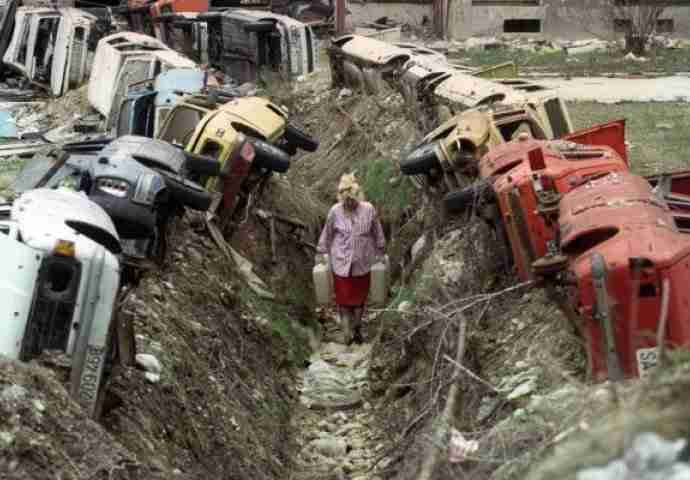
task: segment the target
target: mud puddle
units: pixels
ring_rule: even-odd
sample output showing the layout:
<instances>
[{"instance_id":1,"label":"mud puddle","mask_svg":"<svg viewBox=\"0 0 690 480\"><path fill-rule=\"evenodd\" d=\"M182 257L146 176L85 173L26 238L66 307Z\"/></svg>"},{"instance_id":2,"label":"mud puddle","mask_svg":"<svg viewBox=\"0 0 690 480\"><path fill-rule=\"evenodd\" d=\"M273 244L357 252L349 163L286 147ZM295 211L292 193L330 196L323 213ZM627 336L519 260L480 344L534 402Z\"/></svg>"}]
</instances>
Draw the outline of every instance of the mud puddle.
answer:
<instances>
[{"instance_id":1,"label":"mud puddle","mask_svg":"<svg viewBox=\"0 0 690 480\"><path fill-rule=\"evenodd\" d=\"M378 429L373 409L369 401L369 370L372 348L372 343L344 345L342 341L342 332L334 318L330 318L326 326L321 344L309 359L310 365L301 373L297 388L300 394L299 403L293 417L293 427L297 438L298 452L293 473L291 479L377 480L376 469L386 466L384 434Z\"/></svg>"}]
</instances>

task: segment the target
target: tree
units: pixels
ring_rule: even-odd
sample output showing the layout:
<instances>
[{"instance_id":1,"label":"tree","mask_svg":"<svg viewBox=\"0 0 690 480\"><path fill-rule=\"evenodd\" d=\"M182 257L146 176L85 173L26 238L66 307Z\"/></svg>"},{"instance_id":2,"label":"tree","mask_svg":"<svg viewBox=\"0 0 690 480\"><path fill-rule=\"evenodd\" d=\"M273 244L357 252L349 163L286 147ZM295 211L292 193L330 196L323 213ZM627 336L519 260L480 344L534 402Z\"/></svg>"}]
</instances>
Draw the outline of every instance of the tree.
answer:
<instances>
[{"instance_id":1,"label":"tree","mask_svg":"<svg viewBox=\"0 0 690 480\"><path fill-rule=\"evenodd\" d=\"M656 32L659 19L669 5L671 0L584 0L580 2L569 0L561 0L567 16L571 18L577 18L592 26L603 21L607 28L623 34L625 42L625 50L640 55L644 54L648 41Z\"/></svg>"}]
</instances>

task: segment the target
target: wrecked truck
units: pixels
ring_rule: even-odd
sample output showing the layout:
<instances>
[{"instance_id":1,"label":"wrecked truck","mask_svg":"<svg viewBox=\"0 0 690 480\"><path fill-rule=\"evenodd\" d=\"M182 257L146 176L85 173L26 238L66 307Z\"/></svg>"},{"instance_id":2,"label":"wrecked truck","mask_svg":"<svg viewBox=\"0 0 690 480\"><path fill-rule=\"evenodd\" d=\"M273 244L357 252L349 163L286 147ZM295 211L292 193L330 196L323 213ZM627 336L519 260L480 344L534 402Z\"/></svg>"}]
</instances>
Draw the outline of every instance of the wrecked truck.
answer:
<instances>
[{"instance_id":1,"label":"wrecked truck","mask_svg":"<svg viewBox=\"0 0 690 480\"><path fill-rule=\"evenodd\" d=\"M207 23L209 64L218 69L239 83L256 82L259 70L264 69L278 73L284 80L292 80L312 73L318 69L319 61L318 40L310 26L289 17L260 10L230 9L223 11L215 11L199 14L196 19Z\"/></svg>"},{"instance_id":2,"label":"wrecked truck","mask_svg":"<svg viewBox=\"0 0 690 480\"><path fill-rule=\"evenodd\" d=\"M28 160L10 186L11 191L19 193L35 188L68 188L86 193L92 201L101 206L110 216L121 239L127 265L136 269L146 267L146 260L151 259L159 263L164 259L166 245L165 240L167 228L173 217L181 212L184 207L204 211L210 206L211 198L204 188L188 179L189 173L198 172L207 175L217 175L218 169L214 161L191 155L167 143L143 137L125 136L110 142L88 144L84 149L71 152L67 149L53 148Z\"/></svg>"},{"instance_id":3,"label":"wrecked truck","mask_svg":"<svg viewBox=\"0 0 690 480\"><path fill-rule=\"evenodd\" d=\"M452 191L465 184L465 177L475 178L478 174L479 161L491 148L516 139L523 131L533 138L543 140L560 138L572 132L572 124L565 104L560 97L542 95L531 97L529 102L518 104L497 103L463 111L443 123L424 137L412 151L402 157L399 165L401 172L406 175L412 175L416 184L420 186Z\"/></svg>"},{"instance_id":4,"label":"wrecked truck","mask_svg":"<svg viewBox=\"0 0 690 480\"><path fill-rule=\"evenodd\" d=\"M562 270L567 260L560 252L560 233L558 227L558 211L560 199L571 190L584 183L612 172L629 170L625 148L624 121L616 121L569 134L568 140L535 140L526 133L520 134L517 140L492 148L479 162L479 184L487 188L481 189L474 185L450 192L444 199L445 210L455 214L482 208L482 217L488 220L500 234L510 257L520 279L525 281L553 274Z\"/></svg>"},{"instance_id":5,"label":"wrecked truck","mask_svg":"<svg viewBox=\"0 0 690 480\"><path fill-rule=\"evenodd\" d=\"M67 190L36 189L24 193L11 204L0 204L0 246L5 258L0 264L0 311L3 317L0 339L0 354L27 362L45 355L57 354L66 356L70 370L69 391L73 399L95 420L100 416L110 373L117 358L117 338L118 334L116 307L120 283L120 267L117 255L121 252L119 237L111 220L104 210L82 194Z\"/></svg>"},{"instance_id":6,"label":"wrecked truck","mask_svg":"<svg viewBox=\"0 0 690 480\"><path fill-rule=\"evenodd\" d=\"M86 80L88 72L88 41L97 18L93 15L75 8L43 8L21 7L17 11L12 37L3 57L3 62L10 68L18 72L34 84L49 91L55 96L60 96L67 91L80 85Z\"/></svg>"},{"instance_id":7,"label":"wrecked truck","mask_svg":"<svg viewBox=\"0 0 690 480\"><path fill-rule=\"evenodd\" d=\"M196 96L177 106L172 110L161 130L160 138L173 143L183 143L187 152L215 159L219 163L221 171L219 176L210 178L203 176L194 179L207 186L209 192L221 193L222 204L216 205L215 209L220 210L224 226L228 224L239 200L274 172L285 172L290 166L290 156L300 149L312 152L318 148L318 142L288 122L287 111L262 97L239 97L221 105L206 97Z\"/></svg>"},{"instance_id":8,"label":"wrecked truck","mask_svg":"<svg viewBox=\"0 0 690 480\"><path fill-rule=\"evenodd\" d=\"M198 69L183 68L179 69L172 69L161 73L153 79L144 80L129 85L126 97L119 110L119 116L116 126L116 136L120 136L130 134L148 137L157 137L163 123L173 108L188 95L199 94L212 86L217 86L216 80L205 71Z\"/></svg>"},{"instance_id":9,"label":"wrecked truck","mask_svg":"<svg viewBox=\"0 0 690 480\"><path fill-rule=\"evenodd\" d=\"M579 319L581 332L586 341L590 374L596 380L616 380L649 374L661 360L661 348L687 348L690 343L690 327L687 310L690 298L687 286L690 281L690 237L678 230L671 211L665 201L653 191L651 185L644 178L628 172L616 172L581 185L563 197L560 203L559 223L562 234L561 249L570 261L564 275L570 306Z\"/></svg>"},{"instance_id":10,"label":"wrecked truck","mask_svg":"<svg viewBox=\"0 0 690 480\"><path fill-rule=\"evenodd\" d=\"M153 37L131 32L122 32L105 37L99 41L96 49L92 71L89 81L88 96L89 103L106 118L108 130L113 130L119 117L119 109L127 93L130 84L153 78L160 73L175 68L196 68L196 64L189 59L171 50L161 42Z\"/></svg>"}]
</instances>

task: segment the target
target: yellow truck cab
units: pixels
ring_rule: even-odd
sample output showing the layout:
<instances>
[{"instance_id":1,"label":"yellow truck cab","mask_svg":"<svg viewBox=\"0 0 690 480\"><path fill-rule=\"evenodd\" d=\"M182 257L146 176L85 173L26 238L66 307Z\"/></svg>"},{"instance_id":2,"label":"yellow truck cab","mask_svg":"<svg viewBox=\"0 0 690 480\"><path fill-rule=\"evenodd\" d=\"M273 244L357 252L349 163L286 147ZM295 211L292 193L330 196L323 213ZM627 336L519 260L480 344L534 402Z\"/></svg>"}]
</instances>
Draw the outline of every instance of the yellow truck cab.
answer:
<instances>
[{"instance_id":1,"label":"yellow truck cab","mask_svg":"<svg viewBox=\"0 0 690 480\"><path fill-rule=\"evenodd\" d=\"M444 122L424 137L417 147L401 160L400 167L402 174L413 175L418 186L438 184L440 179L450 191L456 188L464 182L458 175L476 177L479 159L492 147L516 139L519 134L523 132L536 139L554 139L563 137L573 131L572 123L564 103L560 98L549 96L534 96L531 100L518 103L497 103L463 111Z\"/></svg>"},{"instance_id":2,"label":"yellow truck cab","mask_svg":"<svg viewBox=\"0 0 690 480\"><path fill-rule=\"evenodd\" d=\"M288 114L286 110L267 99L259 97L236 97L220 106L206 95L191 95L175 107L166 119L158 137L163 140L184 145L186 151L215 159L220 163L222 172L219 178L197 179L203 182L208 190L223 193L223 206L229 216L233 212L237 195L249 174L253 171L263 178L274 172L284 173L289 167L289 156L295 154L298 149L313 152L319 147L317 141L288 123Z\"/></svg>"}]
</instances>

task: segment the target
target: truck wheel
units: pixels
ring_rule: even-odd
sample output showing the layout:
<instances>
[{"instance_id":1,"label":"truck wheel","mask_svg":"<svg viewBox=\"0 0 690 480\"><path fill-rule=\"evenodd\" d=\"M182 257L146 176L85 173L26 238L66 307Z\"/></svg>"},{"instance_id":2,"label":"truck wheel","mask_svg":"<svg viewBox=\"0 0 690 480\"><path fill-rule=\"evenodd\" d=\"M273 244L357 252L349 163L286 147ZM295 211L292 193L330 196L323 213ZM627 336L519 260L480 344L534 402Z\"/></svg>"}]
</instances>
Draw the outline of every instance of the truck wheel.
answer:
<instances>
[{"instance_id":1,"label":"truck wheel","mask_svg":"<svg viewBox=\"0 0 690 480\"><path fill-rule=\"evenodd\" d=\"M199 184L175 175L165 174L166 185L173 199L186 207L200 211L207 211L212 202L212 196Z\"/></svg>"},{"instance_id":2,"label":"truck wheel","mask_svg":"<svg viewBox=\"0 0 690 480\"><path fill-rule=\"evenodd\" d=\"M247 24L243 27L245 32L252 33L267 33L273 31L274 27L274 23L272 22L258 21L260 22L252 22Z\"/></svg>"},{"instance_id":3,"label":"truck wheel","mask_svg":"<svg viewBox=\"0 0 690 480\"><path fill-rule=\"evenodd\" d=\"M406 175L412 175L425 174L434 168L441 167L435 150L437 142L423 145L414 150L403 159L400 163L401 172Z\"/></svg>"},{"instance_id":4,"label":"truck wheel","mask_svg":"<svg viewBox=\"0 0 690 480\"><path fill-rule=\"evenodd\" d=\"M317 150L319 145L319 142L291 124L287 124L284 136L288 143L308 152L313 152Z\"/></svg>"},{"instance_id":5,"label":"truck wheel","mask_svg":"<svg viewBox=\"0 0 690 480\"><path fill-rule=\"evenodd\" d=\"M209 156L200 155L185 151L184 154L186 158L186 168L188 172L202 176L207 176L214 177L219 175L221 171L220 163L215 159Z\"/></svg>"},{"instance_id":6,"label":"truck wheel","mask_svg":"<svg viewBox=\"0 0 690 480\"><path fill-rule=\"evenodd\" d=\"M265 141L254 138L250 138L249 140L255 148L255 157L253 163L254 166L279 173L283 173L288 170L290 163L289 155L277 147Z\"/></svg>"}]
</instances>

